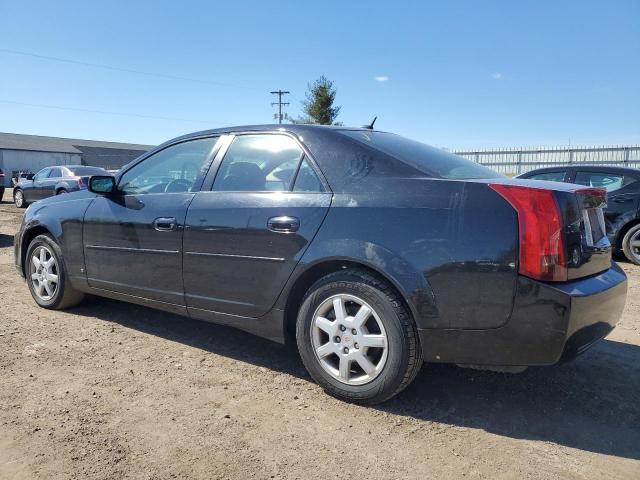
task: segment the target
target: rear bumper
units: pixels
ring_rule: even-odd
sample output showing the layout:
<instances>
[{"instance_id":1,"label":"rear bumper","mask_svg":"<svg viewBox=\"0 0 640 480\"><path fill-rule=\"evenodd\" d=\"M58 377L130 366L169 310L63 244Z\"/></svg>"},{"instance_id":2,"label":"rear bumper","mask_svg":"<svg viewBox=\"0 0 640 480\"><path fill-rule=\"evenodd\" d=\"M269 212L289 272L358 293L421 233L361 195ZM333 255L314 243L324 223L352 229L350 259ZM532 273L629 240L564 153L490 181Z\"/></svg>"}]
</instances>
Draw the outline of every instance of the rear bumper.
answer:
<instances>
[{"instance_id":1,"label":"rear bumper","mask_svg":"<svg viewBox=\"0 0 640 480\"><path fill-rule=\"evenodd\" d=\"M597 341L603 338L615 327L622 313L626 299L627 285L626 274L613 262L610 269L595 276L564 283L548 283L536 281L525 277L519 277L513 312L508 323L499 328L486 330L422 329L419 333L425 361L434 362L508 366L537 365L548 365L572 358L584 351Z\"/></svg>"}]
</instances>

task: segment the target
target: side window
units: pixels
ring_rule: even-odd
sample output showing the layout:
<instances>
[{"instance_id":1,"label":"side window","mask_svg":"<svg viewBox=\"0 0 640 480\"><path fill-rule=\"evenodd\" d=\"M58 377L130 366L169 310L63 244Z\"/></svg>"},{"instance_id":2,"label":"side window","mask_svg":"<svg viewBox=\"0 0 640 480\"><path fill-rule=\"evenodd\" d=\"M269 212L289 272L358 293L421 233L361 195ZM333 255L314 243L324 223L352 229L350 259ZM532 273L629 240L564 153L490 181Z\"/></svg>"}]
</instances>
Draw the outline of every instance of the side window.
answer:
<instances>
[{"instance_id":1,"label":"side window","mask_svg":"<svg viewBox=\"0 0 640 480\"><path fill-rule=\"evenodd\" d=\"M33 180L36 181L40 181L49 176L49 174L51 170L50 168L45 168L37 173L34 177Z\"/></svg>"},{"instance_id":2,"label":"side window","mask_svg":"<svg viewBox=\"0 0 640 480\"><path fill-rule=\"evenodd\" d=\"M126 172L120 179L119 188L124 194L175 193L191 191L194 186L194 182L201 172L219 137L214 137L184 142L170 146L150 156Z\"/></svg>"},{"instance_id":3,"label":"side window","mask_svg":"<svg viewBox=\"0 0 640 480\"><path fill-rule=\"evenodd\" d=\"M604 187L608 192L612 192L638 181L635 178L628 176L612 174L589 172L578 172L573 183L587 186L598 187Z\"/></svg>"},{"instance_id":4,"label":"side window","mask_svg":"<svg viewBox=\"0 0 640 480\"><path fill-rule=\"evenodd\" d=\"M294 140L287 136L274 134L240 135L236 137L226 153L216 175L212 190L217 191L290 191L291 182L300 162L303 152Z\"/></svg>"},{"instance_id":5,"label":"side window","mask_svg":"<svg viewBox=\"0 0 640 480\"><path fill-rule=\"evenodd\" d=\"M537 174L527 178L537 180L551 181L564 182L566 174L566 171L561 171L557 172L550 172Z\"/></svg>"},{"instance_id":6,"label":"side window","mask_svg":"<svg viewBox=\"0 0 640 480\"><path fill-rule=\"evenodd\" d=\"M52 167L49 175L48 178L58 178L62 177L62 169L58 167L54 167L53 169Z\"/></svg>"},{"instance_id":7,"label":"side window","mask_svg":"<svg viewBox=\"0 0 640 480\"><path fill-rule=\"evenodd\" d=\"M324 189L320 180L305 156L302 161L295 182L293 190L295 192L323 192Z\"/></svg>"}]
</instances>

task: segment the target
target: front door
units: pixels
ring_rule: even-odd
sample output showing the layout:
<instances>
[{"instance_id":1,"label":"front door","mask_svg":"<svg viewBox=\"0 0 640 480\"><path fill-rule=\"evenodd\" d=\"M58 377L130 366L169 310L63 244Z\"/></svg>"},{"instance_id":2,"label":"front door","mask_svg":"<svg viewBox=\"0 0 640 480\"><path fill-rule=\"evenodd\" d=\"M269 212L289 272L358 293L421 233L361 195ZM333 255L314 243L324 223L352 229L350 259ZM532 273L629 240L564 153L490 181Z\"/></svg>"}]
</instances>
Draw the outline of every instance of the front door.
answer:
<instances>
[{"instance_id":1,"label":"front door","mask_svg":"<svg viewBox=\"0 0 640 480\"><path fill-rule=\"evenodd\" d=\"M219 169L211 168L216 180L209 178L201 192L197 193L187 213L184 241L184 275L186 303L189 310L205 310L249 317L258 317L268 312L275 303L287 280L322 223L331 202L331 196L318 173L295 140L285 135L275 134L236 135L222 160L216 159Z\"/></svg>"},{"instance_id":2,"label":"front door","mask_svg":"<svg viewBox=\"0 0 640 480\"><path fill-rule=\"evenodd\" d=\"M215 149L217 136L177 143L157 152L137 163L119 177L117 193L107 196L97 196L85 213L83 238L87 280L92 287L177 305L184 305L182 274L182 240L184 223L187 209L201 183Z\"/></svg>"},{"instance_id":3,"label":"front door","mask_svg":"<svg viewBox=\"0 0 640 480\"><path fill-rule=\"evenodd\" d=\"M46 182L52 169L49 167L39 171L34 177L31 182L31 185L27 184L23 190L25 200L28 202L33 202L44 198L44 190Z\"/></svg>"}]
</instances>

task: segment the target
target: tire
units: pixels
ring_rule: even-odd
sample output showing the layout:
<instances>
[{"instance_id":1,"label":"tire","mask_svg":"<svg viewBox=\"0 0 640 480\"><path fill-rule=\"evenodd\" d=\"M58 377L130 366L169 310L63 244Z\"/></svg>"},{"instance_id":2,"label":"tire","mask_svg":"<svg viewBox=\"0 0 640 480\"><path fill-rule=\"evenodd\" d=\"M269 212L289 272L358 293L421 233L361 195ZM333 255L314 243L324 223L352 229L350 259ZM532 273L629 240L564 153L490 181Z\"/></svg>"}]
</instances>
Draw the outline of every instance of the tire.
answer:
<instances>
[{"instance_id":1,"label":"tire","mask_svg":"<svg viewBox=\"0 0 640 480\"><path fill-rule=\"evenodd\" d=\"M57 310L71 307L80 303L85 295L73 288L69 282L67 269L59 245L48 235L43 234L35 237L28 247L25 263L25 275L32 297L40 307ZM52 257L55 262L48 267L44 267ZM46 282L50 284L50 290L45 287ZM56 282L50 281L53 277L57 277ZM38 265L44 265L42 270L38 269ZM42 284L42 289L38 286ZM38 260L37 264L34 257Z\"/></svg>"},{"instance_id":2,"label":"tire","mask_svg":"<svg viewBox=\"0 0 640 480\"><path fill-rule=\"evenodd\" d=\"M14 204L15 204L17 208L26 208L28 204L27 203L24 198L24 194L22 190L20 189L14 189L13 195L14 199Z\"/></svg>"},{"instance_id":3,"label":"tire","mask_svg":"<svg viewBox=\"0 0 640 480\"><path fill-rule=\"evenodd\" d=\"M311 286L303 300L298 315L296 327L296 341L301 358L311 377L330 395L354 403L370 405L380 403L396 395L412 382L423 364L422 353L415 324L409 311L402 299L387 283L361 269L347 269L324 277ZM372 311L361 326L358 322L359 316L365 319L364 306ZM374 336L377 344L384 347L370 346ZM336 302L345 315L336 312ZM345 325L346 330L341 330L340 323Z\"/></svg>"},{"instance_id":4,"label":"tire","mask_svg":"<svg viewBox=\"0 0 640 480\"><path fill-rule=\"evenodd\" d=\"M65 189L59 189L56 193L56 195L65 194L66 194L69 192Z\"/></svg>"},{"instance_id":5,"label":"tire","mask_svg":"<svg viewBox=\"0 0 640 480\"><path fill-rule=\"evenodd\" d=\"M622 242L622 246L623 252L626 258L631 262L637 265L640 265L640 223L628 230L623 238Z\"/></svg>"},{"instance_id":6,"label":"tire","mask_svg":"<svg viewBox=\"0 0 640 480\"><path fill-rule=\"evenodd\" d=\"M0 187L0 202L1 202L5 192L5 187Z\"/></svg>"}]
</instances>

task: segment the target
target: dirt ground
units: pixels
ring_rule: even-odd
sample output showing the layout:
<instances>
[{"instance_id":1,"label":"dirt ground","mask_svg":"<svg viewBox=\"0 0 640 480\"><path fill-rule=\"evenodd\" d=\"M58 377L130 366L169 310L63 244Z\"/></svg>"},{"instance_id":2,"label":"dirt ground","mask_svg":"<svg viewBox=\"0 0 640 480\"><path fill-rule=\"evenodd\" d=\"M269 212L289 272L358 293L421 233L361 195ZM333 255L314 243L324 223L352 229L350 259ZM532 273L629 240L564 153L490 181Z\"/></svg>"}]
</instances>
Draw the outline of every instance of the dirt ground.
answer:
<instances>
[{"instance_id":1,"label":"dirt ground","mask_svg":"<svg viewBox=\"0 0 640 480\"><path fill-rule=\"evenodd\" d=\"M310 380L293 350L234 330L110 300L92 298L73 310L58 313L37 308L13 266L13 237L23 213L10 204L10 190L0 208L0 478L149 479L182 478L377 478L596 479L640 479L640 268L620 261L629 278L629 295L623 319L611 335L574 362L556 367L532 368L519 375L475 371L452 366L426 365L416 381L396 399L373 409L346 404L327 396Z\"/></svg>"}]
</instances>

